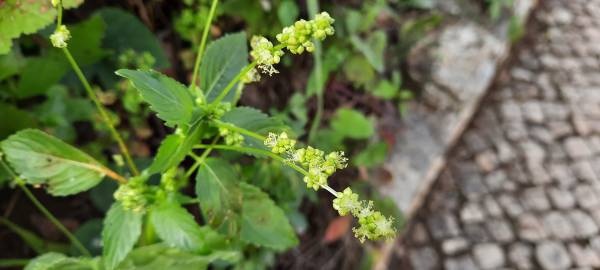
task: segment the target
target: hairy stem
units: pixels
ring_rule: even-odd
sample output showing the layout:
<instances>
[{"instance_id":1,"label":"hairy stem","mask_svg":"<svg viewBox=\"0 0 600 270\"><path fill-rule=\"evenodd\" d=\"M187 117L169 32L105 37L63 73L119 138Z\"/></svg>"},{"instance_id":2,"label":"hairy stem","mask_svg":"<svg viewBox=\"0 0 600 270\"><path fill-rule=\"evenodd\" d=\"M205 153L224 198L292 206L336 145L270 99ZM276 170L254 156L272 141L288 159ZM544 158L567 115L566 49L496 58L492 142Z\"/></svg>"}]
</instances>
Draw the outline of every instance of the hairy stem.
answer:
<instances>
[{"instance_id":1,"label":"hairy stem","mask_svg":"<svg viewBox=\"0 0 600 270\"><path fill-rule=\"evenodd\" d=\"M62 4L62 0L59 0L59 2L57 8L58 9L57 14L57 28L61 26L62 22L62 11L63 7Z\"/></svg>"},{"instance_id":2,"label":"hairy stem","mask_svg":"<svg viewBox=\"0 0 600 270\"><path fill-rule=\"evenodd\" d=\"M216 126L224 128L244 134L262 141L266 140L266 137L257 133L251 131L243 128L241 128L232 124L227 123L216 120L217 121L213 121L213 122Z\"/></svg>"},{"instance_id":3,"label":"hairy stem","mask_svg":"<svg viewBox=\"0 0 600 270\"><path fill-rule=\"evenodd\" d=\"M189 178L192 174L205 160L211 152L213 148L212 146L214 146L219 139L219 137L215 137L209 147L205 148L204 151L201 156L198 157L194 155L196 154L190 153L190 154L195 160L195 162L188 170L185 175L185 178Z\"/></svg>"},{"instance_id":4,"label":"hairy stem","mask_svg":"<svg viewBox=\"0 0 600 270\"><path fill-rule=\"evenodd\" d=\"M198 49L196 58L193 71L191 82L189 88L192 92L196 84L200 65L204 52L208 35L218 2L218 0L213 0L210 9L208 17L205 25L203 31L199 49Z\"/></svg>"},{"instance_id":5,"label":"hairy stem","mask_svg":"<svg viewBox=\"0 0 600 270\"><path fill-rule=\"evenodd\" d=\"M209 147L214 149L234 151L242 153L249 153L267 156L284 164L297 171L305 176L308 176L309 172L303 168L270 151L265 150L256 148L236 146L224 145L211 145L199 144L194 146L194 148L205 149ZM321 185L321 187L329 192L336 197L339 196L337 192L327 185Z\"/></svg>"},{"instance_id":6,"label":"hairy stem","mask_svg":"<svg viewBox=\"0 0 600 270\"><path fill-rule=\"evenodd\" d=\"M63 48L63 51L71 66L84 87L89 97L94 103L102 118L109 130L112 136L117 142L120 149L125 158L129 168L134 175L139 175L139 172L133 161L129 152L123 140L113 125L110 119L103 106L99 101L92 89L89 83L78 65L67 48Z\"/></svg>"},{"instance_id":7,"label":"hairy stem","mask_svg":"<svg viewBox=\"0 0 600 270\"><path fill-rule=\"evenodd\" d=\"M229 83L219 95L211 104L211 105L218 104L222 101L222 99L226 97L229 92L238 81L257 65L257 61L253 61L253 62L249 64L240 71L233 80L229 82Z\"/></svg>"},{"instance_id":8,"label":"hairy stem","mask_svg":"<svg viewBox=\"0 0 600 270\"><path fill-rule=\"evenodd\" d=\"M315 89L317 100L317 106L315 116L311 124L308 136L308 144L312 143L316 135L316 133L320 125L324 107L323 78L322 58L321 55L322 53L321 42L317 40L312 40L315 46L314 55L313 53L314 61L314 68L316 84L317 89ZM308 11L311 19L314 19L319 9L319 5L317 0L307 0L308 7Z\"/></svg>"},{"instance_id":9,"label":"hairy stem","mask_svg":"<svg viewBox=\"0 0 600 270\"><path fill-rule=\"evenodd\" d=\"M91 254L77 238L48 210L33 194L26 186L24 180L17 176L13 170L7 165L1 157L0 159L0 163L4 168L11 176L17 184L23 191L26 195L32 202L42 213L47 218L67 237L84 256L91 256Z\"/></svg>"}]
</instances>

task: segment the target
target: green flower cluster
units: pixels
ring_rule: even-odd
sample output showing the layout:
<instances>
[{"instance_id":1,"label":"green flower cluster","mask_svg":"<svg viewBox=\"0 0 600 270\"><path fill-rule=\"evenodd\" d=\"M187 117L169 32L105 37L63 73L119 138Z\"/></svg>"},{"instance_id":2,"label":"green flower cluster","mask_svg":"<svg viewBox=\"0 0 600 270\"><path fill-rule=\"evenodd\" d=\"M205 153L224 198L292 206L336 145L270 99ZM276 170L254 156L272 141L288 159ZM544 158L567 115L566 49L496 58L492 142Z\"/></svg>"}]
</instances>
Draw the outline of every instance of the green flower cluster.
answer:
<instances>
[{"instance_id":1,"label":"green flower cluster","mask_svg":"<svg viewBox=\"0 0 600 270\"><path fill-rule=\"evenodd\" d=\"M333 200L333 207L342 217L350 213L351 214L358 219L359 227L353 228L353 232L358 239L363 243L366 239L375 240L383 238L390 239L395 236L395 230L393 224L393 218L387 218L378 211L373 210L373 201L359 201L358 194L354 193L350 188L346 188L343 192L338 192L337 198Z\"/></svg>"},{"instance_id":2,"label":"green flower cluster","mask_svg":"<svg viewBox=\"0 0 600 270\"><path fill-rule=\"evenodd\" d=\"M281 44L276 46L263 36L253 36L250 43L252 49L250 54L256 63L261 72L271 75L278 72L273 66L279 63L283 54L282 48L286 48L294 54L300 54L305 51L310 52L314 51L315 45L310 39L323 40L328 36L334 34L334 29L332 25L334 21L327 12L323 12L314 17L315 19L308 21L302 19L296 22L292 25L284 28L282 33L277 34L276 38ZM257 81L261 78L256 70L252 69L242 78L242 82L247 83Z\"/></svg>"},{"instance_id":3,"label":"green flower cluster","mask_svg":"<svg viewBox=\"0 0 600 270\"><path fill-rule=\"evenodd\" d=\"M336 197L333 201L333 207L342 216L350 214L358 219L359 226L352 229L355 235L363 243L366 239L373 240L377 240L382 238L389 239L395 237L395 230L393 224L393 218L387 218L381 212L373 210L373 201L359 200L358 194L354 193L350 188L346 188L343 192L336 192L328 186L327 180L336 170L345 168L347 165L347 159L342 152L332 152L326 155L323 151L309 146L305 148L295 149L296 141L289 138L287 134L284 132L278 135L271 132L263 143L270 148L273 153L280 155L282 154L287 155L288 162L302 165L307 170L304 180L309 188L315 189L324 188L333 193Z\"/></svg>"},{"instance_id":4,"label":"green flower cluster","mask_svg":"<svg viewBox=\"0 0 600 270\"><path fill-rule=\"evenodd\" d=\"M279 72L272 66L279 63L283 54L283 50L274 50L274 46L269 40L264 37L260 36L253 36L250 43L252 50L250 54L257 63L262 72L271 75Z\"/></svg>"},{"instance_id":5,"label":"green flower cluster","mask_svg":"<svg viewBox=\"0 0 600 270\"><path fill-rule=\"evenodd\" d=\"M114 194L114 198L122 204L123 208L129 210L140 213L144 212L148 203L148 202L144 193L147 192L147 187L144 183L142 178L137 177L135 178L131 178L126 184L120 185L116 192Z\"/></svg>"},{"instance_id":6,"label":"green flower cluster","mask_svg":"<svg viewBox=\"0 0 600 270\"><path fill-rule=\"evenodd\" d=\"M300 54L305 51L312 52L314 51L314 44L311 40L311 38L319 40L324 40L329 35L334 35L334 29L332 25L334 21L327 12L322 12L315 17L315 19L309 21L303 20L296 21L292 26L285 27L282 32L276 36L277 40L283 44L291 52L295 54Z\"/></svg>"},{"instance_id":7,"label":"green flower cluster","mask_svg":"<svg viewBox=\"0 0 600 270\"><path fill-rule=\"evenodd\" d=\"M65 25L60 25L50 37L51 42L54 47L61 48L66 48L67 46L67 42L71 37L70 32Z\"/></svg>"},{"instance_id":8,"label":"green flower cluster","mask_svg":"<svg viewBox=\"0 0 600 270\"><path fill-rule=\"evenodd\" d=\"M287 134L284 132L278 135L270 133L264 143L270 148L273 153L280 154L287 154L290 162L298 163L307 169L308 173L304 178L304 180L309 188L313 188L315 190L327 185L327 180L329 176L333 174L336 170L345 168L347 164L347 158L345 158L343 152L333 152L326 155L323 151L309 146L307 148L295 149L296 141L289 138Z\"/></svg>"},{"instance_id":9,"label":"green flower cluster","mask_svg":"<svg viewBox=\"0 0 600 270\"><path fill-rule=\"evenodd\" d=\"M244 137L238 132L233 131L229 129L221 127L219 127L219 135L223 137L226 145L230 145L237 146L241 145L244 140Z\"/></svg>"}]
</instances>

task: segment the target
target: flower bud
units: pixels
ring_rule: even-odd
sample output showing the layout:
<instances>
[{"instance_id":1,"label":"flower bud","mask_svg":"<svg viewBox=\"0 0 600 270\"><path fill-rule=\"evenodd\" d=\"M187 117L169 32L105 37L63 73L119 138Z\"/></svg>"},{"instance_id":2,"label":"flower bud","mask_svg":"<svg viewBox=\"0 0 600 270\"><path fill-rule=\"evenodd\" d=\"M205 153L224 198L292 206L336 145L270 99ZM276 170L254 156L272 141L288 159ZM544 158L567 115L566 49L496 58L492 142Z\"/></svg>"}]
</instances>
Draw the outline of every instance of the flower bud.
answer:
<instances>
[{"instance_id":1,"label":"flower bud","mask_svg":"<svg viewBox=\"0 0 600 270\"><path fill-rule=\"evenodd\" d=\"M61 48L66 48L67 46L67 42L71 37L69 30L67 29L65 25L60 25L50 37L51 42L54 47Z\"/></svg>"}]
</instances>

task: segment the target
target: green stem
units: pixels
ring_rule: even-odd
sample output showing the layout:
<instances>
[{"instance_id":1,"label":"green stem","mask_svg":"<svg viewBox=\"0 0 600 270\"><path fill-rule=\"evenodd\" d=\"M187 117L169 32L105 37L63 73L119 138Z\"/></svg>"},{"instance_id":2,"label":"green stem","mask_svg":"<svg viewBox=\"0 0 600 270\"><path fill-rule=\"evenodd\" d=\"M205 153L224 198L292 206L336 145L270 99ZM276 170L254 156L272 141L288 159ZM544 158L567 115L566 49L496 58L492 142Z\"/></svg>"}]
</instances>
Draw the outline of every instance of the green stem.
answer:
<instances>
[{"instance_id":1,"label":"green stem","mask_svg":"<svg viewBox=\"0 0 600 270\"><path fill-rule=\"evenodd\" d=\"M139 175L139 172L131 157L127 148L123 140L113 125L109 117L104 108L97 98L85 76L67 48L63 48L63 52L71 65L77 76L83 85L89 97L94 103L102 118L109 130L114 139L116 140L121 151L125 158L131 172L135 175Z\"/></svg>"},{"instance_id":2,"label":"green stem","mask_svg":"<svg viewBox=\"0 0 600 270\"><path fill-rule=\"evenodd\" d=\"M239 72L233 80L229 82L229 83L219 95L211 104L211 105L218 104L222 101L222 99L226 97L229 92L238 81L257 65L257 61L253 61L253 62L249 64Z\"/></svg>"},{"instance_id":3,"label":"green stem","mask_svg":"<svg viewBox=\"0 0 600 270\"><path fill-rule=\"evenodd\" d=\"M208 35L216 8L219 0L213 0L210 9L208 17L205 25L203 31L200 46L197 52L196 60L194 66L191 82L189 88L191 92L193 90L198 76L200 64L204 53L205 48Z\"/></svg>"},{"instance_id":4,"label":"green stem","mask_svg":"<svg viewBox=\"0 0 600 270\"><path fill-rule=\"evenodd\" d=\"M317 40L313 40L315 47L314 55L313 55L315 63L314 69L317 89L315 89L317 100L317 109L309 131L308 140L308 144L312 143L316 135L316 133L320 125L323 112L324 108L323 85L323 76L322 59L321 55L322 53L321 42ZM314 19L319 9L319 5L317 0L307 0L309 16Z\"/></svg>"},{"instance_id":5,"label":"green stem","mask_svg":"<svg viewBox=\"0 0 600 270\"><path fill-rule=\"evenodd\" d=\"M12 176L14 180L36 207L67 237L84 256L90 257L92 255L75 236L67 229L62 224L31 192L25 185L24 180L17 176L13 170L5 162L0 155L0 163L8 173Z\"/></svg>"},{"instance_id":6,"label":"green stem","mask_svg":"<svg viewBox=\"0 0 600 270\"><path fill-rule=\"evenodd\" d=\"M301 167L270 151L265 150L256 148L236 146L224 145L211 145L199 144L194 146L194 148L206 149L210 147L214 149L234 151L244 153L250 153L259 155L263 155L267 156L284 164L297 171L305 176L308 176L309 172ZM337 198L339 196L337 192L327 185L322 185L320 186L329 192Z\"/></svg>"},{"instance_id":7,"label":"green stem","mask_svg":"<svg viewBox=\"0 0 600 270\"><path fill-rule=\"evenodd\" d=\"M61 26L62 22L62 13L63 9L62 4L62 0L60 0L57 7L58 11L57 12L57 28Z\"/></svg>"},{"instance_id":8,"label":"green stem","mask_svg":"<svg viewBox=\"0 0 600 270\"><path fill-rule=\"evenodd\" d=\"M216 120L212 122L218 127L220 127L224 128L244 134L262 141L266 140L266 137L257 133L251 131L246 129L241 128L232 124L227 123L219 121L220 120Z\"/></svg>"},{"instance_id":9,"label":"green stem","mask_svg":"<svg viewBox=\"0 0 600 270\"><path fill-rule=\"evenodd\" d=\"M195 156L195 154L191 153L189 154L196 160L195 162L188 170L185 175L185 178L188 179L191 175L197 168L197 167L201 165L208 156L212 150L212 146L214 146L218 140L219 138L220 137L216 137L212 142L210 146L205 149L205 150L200 157Z\"/></svg>"},{"instance_id":10,"label":"green stem","mask_svg":"<svg viewBox=\"0 0 600 270\"><path fill-rule=\"evenodd\" d=\"M30 260L28 259L0 259L0 267L6 268L13 267L22 267L28 264Z\"/></svg>"},{"instance_id":11,"label":"green stem","mask_svg":"<svg viewBox=\"0 0 600 270\"><path fill-rule=\"evenodd\" d=\"M54 217L52 213L46 208L43 205L31 192L23 183L22 185L22 180L16 180L19 182L19 186L36 207L67 237L84 256L91 257L91 254L79 240L65 227L62 224L58 219Z\"/></svg>"},{"instance_id":12,"label":"green stem","mask_svg":"<svg viewBox=\"0 0 600 270\"><path fill-rule=\"evenodd\" d=\"M141 238L140 237L140 242L141 246L144 246L149 245L155 242L156 238L156 236L155 231L150 219L151 217L150 215L146 215L143 228L143 234Z\"/></svg>"}]
</instances>

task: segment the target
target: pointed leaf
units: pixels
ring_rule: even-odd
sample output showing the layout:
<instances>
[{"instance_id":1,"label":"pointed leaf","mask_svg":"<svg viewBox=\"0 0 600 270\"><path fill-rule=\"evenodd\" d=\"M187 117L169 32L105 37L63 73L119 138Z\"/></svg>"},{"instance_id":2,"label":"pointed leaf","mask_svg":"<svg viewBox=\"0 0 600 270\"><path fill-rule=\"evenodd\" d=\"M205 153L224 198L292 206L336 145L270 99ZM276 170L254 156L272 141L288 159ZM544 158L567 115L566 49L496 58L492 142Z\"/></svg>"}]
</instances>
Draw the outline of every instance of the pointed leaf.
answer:
<instances>
[{"instance_id":1,"label":"pointed leaf","mask_svg":"<svg viewBox=\"0 0 600 270\"><path fill-rule=\"evenodd\" d=\"M173 202L164 202L153 208L150 215L152 223L159 237L167 244L187 251L191 251L199 253L207 253L214 250L223 245L224 238L210 228L199 226L192 215L184 208L178 204Z\"/></svg>"},{"instance_id":2,"label":"pointed leaf","mask_svg":"<svg viewBox=\"0 0 600 270\"><path fill-rule=\"evenodd\" d=\"M54 137L38 130L27 129L19 132L11 136L1 143L1 147L6 156L6 159L14 169L27 183L34 184L46 184L50 193L56 196L63 196L78 193L90 189L99 183L105 175L112 172L90 156L74 147L69 145Z\"/></svg>"},{"instance_id":3,"label":"pointed leaf","mask_svg":"<svg viewBox=\"0 0 600 270\"><path fill-rule=\"evenodd\" d=\"M248 107L236 107L225 114L221 119L221 121L229 123L265 136L270 132L278 133L284 131L290 132L290 129L279 119L271 117L264 113L254 108ZM256 148L261 148L266 149L263 142L255 138L244 135L245 139L243 144Z\"/></svg>"},{"instance_id":4,"label":"pointed leaf","mask_svg":"<svg viewBox=\"0 0 600 270\"><path fill-rule=\"evenodd\" d=\"M200 86L207 98L208 102L212 102L224 89L229 82L233 80L236 76L248 63L248 52L246 34L242 32L239 33L227 35L211 43L207 48L200 67ZM231 101L235 95L235 85L222 101Z\"/></svg>"},{"instance_id":5,"label":"pointed leaf","mask_svg":"<svg viewBox=\"0 0 600 270\"><path fill-rule=\"evenodd\" d=\"M230 262L236 262L239 258L239 253L235 252L214 252L209 255L199 255L180 250L180 249L169 247L163 243L140 247L133 250L123 263L119 266L118 270L136 270L141 269L150 270L154 270L158 269L163 270L199 270L206 269L209 264L216 260L220 260Z\"/></svg>"},{"instance_id":6,"label":"pointed leaf","mask_svg":"<svg viewBox=\"0 0 600 270\"><path fill-rule=\"evenodd\" d=\"M230 229L236 228L237 213L239 213L241 206L241 194L237 183L239 178L236 174L234 168L224 160L211 158L206 160L196 175L196 194L198 198L203 215L208 224L216 228L223 226Z\"/></svg>"},{"instance_id":7,"label":"pointed leaf","mask_svg":"<svg viewBox=\"0 0 600 270\"><path fill-rule=\"evenodd\" d=\"M158 152L152 164L148 169L148 173L152 174L165 171L170 168L180 163L186 156L195 144L199 142L203 131L205 130L205 124L202 122L198 122L191 127L185 135L177 134L172 134L166 137L161 144L158 150Z\"/></svg>"},{"instance_id":8,"label":"pointed leaf","mask_svg":"<svg viewBox=\"0 0 600 270\"><path fill-rule=\"evenodd\" d=\"M102 233L102 238L104 247L103 252L103 258L105 266L108 270L115 269L119 264L128 254L130 252L137 241L141 233L142 221L143 214L124 209L120 203L115 203L108 212L104 221L104 227Z\"/></svg>"},{"instance_id":9,"label":"pointed leaf","mask_svg":"<svg viewBox=\"0 0 600 270\"><path fill-rule=\"evenodd\" d=\"M330 123L331 128L340 136L355 139L366 139L373 135L375 131L373 122L368 118L364 116L361 112L351 109L341 108L337 110Z\"/></svg>"},{"instance_id":10,"label":"pointed leaf","mask_svg":"<svg viewBox=\"0 0 600 270\"><path fill-rule=\"evenodd\" d=\"M298 244L298 240L294 231L281 208L280 208L270 199L268 195L255 186L243 182L239 184L244 197L243 201L241 219L241 230L240 237L243 241L277 250L285 250Z\"/></svg>"},{"instance_id":11,"label":"pointed leaf","mask_svg":"<svg viewBox=\"0 0 600 270\"><path fill-rule=\"evenodd\" d=\"M138 18L125 10L113 7L105 7L98 10L94 13L99 15L103 18L105 22L108 22L106 30L106 37L103 41L102 47L114 50L113 56L116 61L119 55L129 49L132 49L139 53L148 52L156 59L155 67L161 69L169 67L169 61L162 48L159 39Z\"/></svg>"},{"instance_id":12,"label":"pointed leaf","mask_svg":"<svg viewBox=\"0 0 600 270\"><path fill-rule=\"evenodd\" d=\"M166 121L167 125L185 125L189 123L192 117L194 106L194 100L186 87L173 79L155 71L145 70L133 70L121 69L115 73L130 80L134 87L138 89L143 99L150 104L152 110L158 113L158 117Z\"/></svg>"},{"instance_id":13,"label":"pointed leaf","mask_svg":"<svg viewBox=\"0 0 600 270\"><path fill-rule=\"evenodd\" d=\"M47 253L34 259L27 264L24 270L92 270L99 269L99 258L73 258L67 257L63 254L51 252L52 253Z\"/></svg>"}]
</instances>

